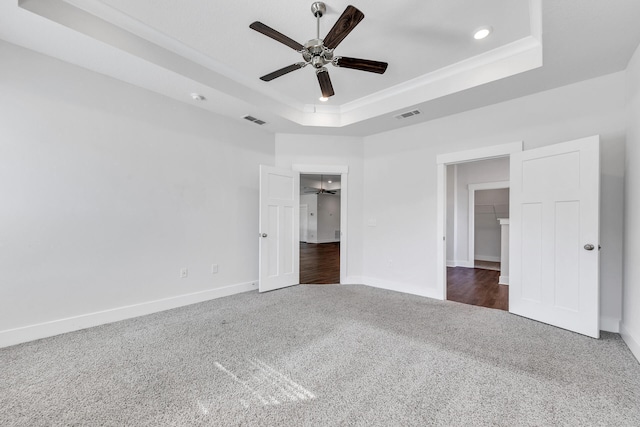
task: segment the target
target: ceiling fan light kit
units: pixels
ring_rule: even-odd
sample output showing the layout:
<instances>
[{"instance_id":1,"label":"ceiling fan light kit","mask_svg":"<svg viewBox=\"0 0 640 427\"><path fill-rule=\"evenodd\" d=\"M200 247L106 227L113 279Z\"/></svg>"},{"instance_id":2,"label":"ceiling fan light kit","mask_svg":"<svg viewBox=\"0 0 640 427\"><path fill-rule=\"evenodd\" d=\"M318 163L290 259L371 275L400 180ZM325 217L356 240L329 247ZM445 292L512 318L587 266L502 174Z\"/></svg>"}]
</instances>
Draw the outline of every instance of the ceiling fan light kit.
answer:
<instances>
[{"instance_id":1,"label":"ceiling fan light kit","mask_svg":"<svg viewBox=\"0 0 640 427\"><path fill-rule=\"evenodd\" d=\"M313 2L310 9L317 21L317 29L316 38L310 40L303 45L295 41L264 24L258 21L251 23L250 28L267 36L295 50L302 55L304 62L299 62L280 69L259 78L267 82L296 70L303 68L309 65L315 68L322 95L321 100L327 99L335 94L326 65L330 64L337 67L347 68L382 74L386 71L388 64L384 62L340 56L334 56L334 50L344 39L364 18L364 14L352 5L348 6L334 25L329 31L324 39L320 39L320 19L326 12L326 5L322 2Z\"/></svg>"}]
</instances>

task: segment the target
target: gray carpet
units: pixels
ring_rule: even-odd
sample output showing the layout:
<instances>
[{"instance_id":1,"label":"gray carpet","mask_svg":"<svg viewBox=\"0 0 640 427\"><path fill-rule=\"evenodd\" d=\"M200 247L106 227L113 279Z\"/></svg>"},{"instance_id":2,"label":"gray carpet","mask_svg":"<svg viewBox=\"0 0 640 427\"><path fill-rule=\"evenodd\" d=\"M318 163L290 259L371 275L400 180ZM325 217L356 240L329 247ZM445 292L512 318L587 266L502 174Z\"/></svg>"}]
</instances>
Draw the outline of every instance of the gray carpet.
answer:
<instances>
[{"instance_id":1,"label":"gray carpet","mask_svg":"<svg viewBox=\"0 0 640 427\"><path fill-rule=\"evenodd\" d=\"M247 293L7 348L0 350L0 426L188 426L285 425L298 426L493 425L516 426L579 425L640 426L640 366L617 334L606 334L598 341L499 311L359 286L298 286L265 294Z\"/></svg>"}]
</instances>

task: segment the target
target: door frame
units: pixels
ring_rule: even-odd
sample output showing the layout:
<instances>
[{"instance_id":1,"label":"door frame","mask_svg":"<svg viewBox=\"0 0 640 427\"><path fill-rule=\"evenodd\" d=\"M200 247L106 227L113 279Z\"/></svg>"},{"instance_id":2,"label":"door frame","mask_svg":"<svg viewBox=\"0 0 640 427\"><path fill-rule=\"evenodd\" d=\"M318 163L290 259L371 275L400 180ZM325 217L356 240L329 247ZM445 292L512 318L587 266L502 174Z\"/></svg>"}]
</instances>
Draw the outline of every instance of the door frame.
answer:
<instances>
[{"instance_id":1,"label":"door frame","mask_svg":"<svg viewBox=\"0 0 640 427\"><path fill-rule=\"evenodd\" d=\"M475 268L475 192L479 190L508 189L510 188L510 181L500 181L496 182L492 182L472 184L468 184L468 262L469 268Z\"/></svg>"},{"instance_id":2,"label":"door frame","mask_svg":"<svg viewBox=\"0 0 640 427\"><path fill-rule=\"evenodd\" d=\"M436 286L435 296L442 300L446 300L447 296L446 244L447 240L446 228L446 205L447 201L446 196L447 190L446 167L450 165L497 158L504 157L508 157L513 153L523 151L523 141L516 142L468 150L438 155L436 159L437 163L437 229Z\"/></svg>"},{"instance_id":3,"label":"door frame","mask_svg":"<svg viewBox=\"0 0 640 427\"><path fill-rule=\"evenodd\" d=\"M291 169L301 174L322 175L341 175L340 204L340 284L346 283L347 273L348 231L347 227L348 221L348 169L348 165L321 165L293 164Z\"/></svg>"}]
</instances>

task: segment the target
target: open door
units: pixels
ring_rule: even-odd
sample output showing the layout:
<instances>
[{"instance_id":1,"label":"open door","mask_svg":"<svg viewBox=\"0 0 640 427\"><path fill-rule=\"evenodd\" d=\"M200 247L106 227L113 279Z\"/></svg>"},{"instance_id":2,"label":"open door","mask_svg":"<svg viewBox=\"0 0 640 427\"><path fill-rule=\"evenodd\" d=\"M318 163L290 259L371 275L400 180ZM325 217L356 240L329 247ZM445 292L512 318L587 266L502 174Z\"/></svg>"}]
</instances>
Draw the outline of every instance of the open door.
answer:
<instances>
[{"instance_id":1,"label":"open door","mask_svg":"<svg viewBox=\"0 0 640 427\"><path fill-rule=\"evenodd\" d=\"M512 313L593 337L599 338L599 136L595 136L582 139L511 154L510 248L510 271L509 308Z\"/></svg>"},{"instance_id":2,"label":"open door","mask_svg":"<svg viewBox=\"0 0 640 427\"><path fill-rule=\"evenodd\" d=\"M259 273L259 291L263 292L299 284L299 173L289 170L260 165L260 199L259 214L260 230Z\"/></svg>"}]
</instances>

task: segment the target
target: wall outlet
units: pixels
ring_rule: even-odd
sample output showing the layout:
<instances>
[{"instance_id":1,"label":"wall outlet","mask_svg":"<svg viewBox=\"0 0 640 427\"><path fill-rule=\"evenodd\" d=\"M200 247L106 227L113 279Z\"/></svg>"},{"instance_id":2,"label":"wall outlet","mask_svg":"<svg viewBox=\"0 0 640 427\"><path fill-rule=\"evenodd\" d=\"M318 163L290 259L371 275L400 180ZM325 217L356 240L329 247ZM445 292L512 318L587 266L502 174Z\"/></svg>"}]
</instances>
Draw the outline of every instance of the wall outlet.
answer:
<instances>
[{"instance_id":1,"label":"wall outlet","mask_svg":"<svg viewBox=\"0 0 640 427\"><path fill-rule=\"evenodd\" d=\"M188 276L188 269L186 268L181 268L180 271L180 278L187 278Z\"/></svg>"},{"instance_id":2,"label":"wall outlet","mask_svg":"<svg viewBox=\"0 0 640 427\"><path fill-rule=\"evenodd\" d=\"M218 264L212 264L211 269L211 273L214 274L218 273Z\"/></svg>"}]
</instances>

